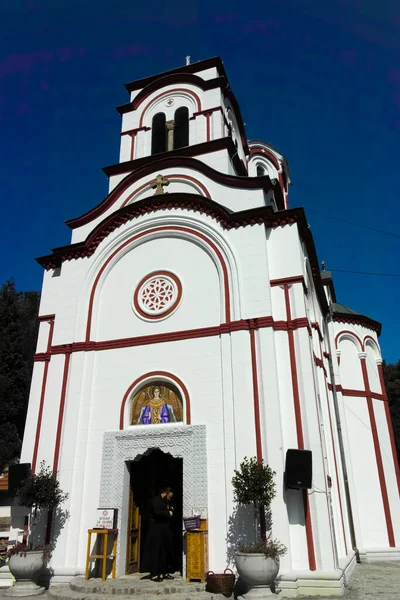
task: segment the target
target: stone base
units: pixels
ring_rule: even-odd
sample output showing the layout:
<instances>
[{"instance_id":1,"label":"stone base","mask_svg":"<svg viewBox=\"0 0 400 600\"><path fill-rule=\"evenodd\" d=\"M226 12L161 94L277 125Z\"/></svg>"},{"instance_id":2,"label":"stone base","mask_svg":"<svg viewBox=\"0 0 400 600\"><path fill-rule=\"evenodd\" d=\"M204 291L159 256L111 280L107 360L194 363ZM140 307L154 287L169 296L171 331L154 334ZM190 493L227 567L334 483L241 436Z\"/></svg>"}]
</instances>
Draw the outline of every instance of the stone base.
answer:
<instances>
[{"instance_id":1,"label":"stone base","mask_svg":"<svg viewBox=\"0 0 400 600\"><path fill-rule=\"evenodd\" d=\"M303 572L287 571L281 570L275 583L275 589L281 598L294 598L300 596L311 596L334 597L342 596L345 592L349 580L356 566L356 558L354 552L341 562L339 568L331 571L307 571Z\"/></svg>"},{"instance_id":2,"label":"stone base","mask_svg":"<svg viewBox=\"0 0 400 600\"><path fill-rule=\"evenodd\" d=\"M260 586L258 587L254 587L242 595L238 596L238 600L262 600L266 598L270 598L274 596L271 590L270 586Z\"/></svg>"},{"instance_id":3,"label":"stone base","mask_svg":"<svg viewBox=\"0 0 400 600\"><path fill-rule=\"evenodd\" d=\"M45 593L45 588L40 586L36 584L32 581L26 580L20 580L15 582L14 586L4 591L3 596L18 597L23 597L39 595Z\"/></svg>"}]
</instances>

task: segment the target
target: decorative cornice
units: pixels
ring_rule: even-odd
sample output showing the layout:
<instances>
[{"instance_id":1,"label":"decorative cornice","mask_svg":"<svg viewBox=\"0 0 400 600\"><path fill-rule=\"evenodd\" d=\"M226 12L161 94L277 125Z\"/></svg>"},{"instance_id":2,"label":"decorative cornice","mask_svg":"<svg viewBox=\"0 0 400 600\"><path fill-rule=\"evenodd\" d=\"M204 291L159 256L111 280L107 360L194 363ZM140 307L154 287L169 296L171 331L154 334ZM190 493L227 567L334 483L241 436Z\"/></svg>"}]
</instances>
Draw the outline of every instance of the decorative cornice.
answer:
<instances>
[{"instance_id":1,"label":"decorative cornice","mask_svg":"<svg viewBox=\"0 0 400 600\"><path fill-rule=\"evenodd\" d=\"M305 280L303 275L297 275L299 276L294 276L276 279L270 280L270 284L272 287L275 286L282 286L286 284L292 285L291 284L301 283L303 287L304 293L306 296L308 293L308 289L306 285Z\"/></svg>"},{"instance_id":2,"label":"decorative cornice","mask_svg":"<svg viewBox=\"0 0 400 600\"><path fill-rule=\"evenodd\" d=\"M72 229L86 225L106 212L130 186L145 176L171 168L186 168L201 173L213 181L225 186L238 189L259 189L265 192L273 190L278 209L284 209L284 203L280 186L273 184L268 176L254 178L234 176L217 171L203 162L192 157L176 156L176 151L159 155L142 159L133 160L123 164L130 165L129 173L101 203L83 215L66 221L67 225ZM211 147L215 142L209 142L201 145L209 147L209 151L215 151ZM223 141L229 140L233 148L235 148L230 138L224 138ZM226 144L222 147L227 148Z\"/></svg>"},{"instance_id":3,"label":"decorative cornice","mask_svg":"<svg viewBox=\"0 0 400 600\"><path fill-rule=\"evenodd\" d=\"M192 85L204 91L219 88L223 89L227 84L225 77L219 77L208 80L203 79L197 75L189 73L174 73L160 76L142 89L137 95L132 102L117 107L117 110L121 115L136 110L141 105L143 101L156 91L167 86L178 84L183 84Z\"/></svg>"},{"instance_id":4,"label":"decorative cornice","mask_svg":"<svg viewBox=\"0 0 400 600\"><path fill-rule=\"evenodd\" d=\"M145 87L164 76L182 73L191 73L200 72L215 67L217 70L220 76L227 78L225 70L222 61L220 57L214 57L200 61L171 70L167 72L150 76L124 85L128 92L132 92Z\"/></svg>"},{"instance_id":5,"label":"decorative cornice","mask_svg":"<svg viewBox=\"0 0 400 600\"><path fill-rule=\"evenodd\" d=\"M378 337L381 334L382 325L378 322L365 316L357 314L345 314L337 312L334 312L332 318L334 322L345 323L362 326L373 331L377 333Z\"/></svg>"},{"instance_id":6,"label":"decorative cornice","mask_svg":"<svg viewBox=\"0 0 400 600\"><path fill-rule=\"evenodd\" d=\"M227 150L238 175L242 177L247 177L247 170L243 163L237 154L237 150L231 137L225 137L178 149L154 155L141 157L136 159L115 164L102 169L105 174L109 177L115 175L127 174L140 168L157 164L160 160L175 158L175 161L179 159L174 166L182 165L182 160L193 157L211 153L223 150ZM211 170L215 170L210 167Z\"/></svg>"},{"instance_id":7,"label":"decorative cornice","mask_svg":"<svg viewBox=\"0 0 400 600\"><path fill-rule=\"evenodd\" d=\"M224 229L229 229L258 224L264 224L270 228L292 224L305 218L303 210L298 208L275 212L270 205L233 213L226 208L212 200L199 195L180 193L169 193L150 197L123 207L113 213L102 221L89 235L85 241L54 249L52 254L36 259L45 269L54 269L65 261L91 256L102 241L111 233L125 223L146 214L162 210L184 209L208 215L217 220Z\"/></svg>"}]
</instances>

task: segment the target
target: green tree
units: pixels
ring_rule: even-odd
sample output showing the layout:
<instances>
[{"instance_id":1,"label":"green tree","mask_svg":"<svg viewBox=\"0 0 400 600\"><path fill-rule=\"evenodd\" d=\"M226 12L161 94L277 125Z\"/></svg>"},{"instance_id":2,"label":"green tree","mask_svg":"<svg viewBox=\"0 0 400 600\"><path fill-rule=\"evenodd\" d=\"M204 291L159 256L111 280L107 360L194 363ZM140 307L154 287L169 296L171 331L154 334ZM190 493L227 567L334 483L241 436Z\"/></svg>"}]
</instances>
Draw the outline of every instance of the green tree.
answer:
<instances>
[{"instance_id":1,"label":"green tree","mask_svg":"<svg viewBox=\"0 0 400 600\"><path fill-rule=\"evenodd\" d=\"M400 461L400 359L397 363L389 364L383 363L383 370L384 378L392 421L397 451L398 460Z\"/></svg>"},{"instance_id":2,"label":"green tree","mask_svg":"<svg viewBox=\"0 0 400 600\"><path fill-rule=\"evenodd\" d=\"M260 513L260 524L262 541L266 537L265 514L265 508L269 513L271 503L276 494L276 485L274 479L276 473L263 461L259 462L256 457L249 458L245 457L238 470L235 470L232 482L234 493L234 501L242 505L253 505L255 520Z\"/></svg>"},{"instance_id":3,"label":"green tree","mask_svg":"<svg viewBox=\"0 0 400 600\"><path fill-rule=\"evenodd\" d=\"M9 280L0 287L0 425L2 433L2 442L0 446L0 474L10 464L16 461L20 455L21 443L24 430L31 378L38 328L38 322L37 318L40 296L38 292L18 292L13 281Z\"/></svg>"}]
</instances>

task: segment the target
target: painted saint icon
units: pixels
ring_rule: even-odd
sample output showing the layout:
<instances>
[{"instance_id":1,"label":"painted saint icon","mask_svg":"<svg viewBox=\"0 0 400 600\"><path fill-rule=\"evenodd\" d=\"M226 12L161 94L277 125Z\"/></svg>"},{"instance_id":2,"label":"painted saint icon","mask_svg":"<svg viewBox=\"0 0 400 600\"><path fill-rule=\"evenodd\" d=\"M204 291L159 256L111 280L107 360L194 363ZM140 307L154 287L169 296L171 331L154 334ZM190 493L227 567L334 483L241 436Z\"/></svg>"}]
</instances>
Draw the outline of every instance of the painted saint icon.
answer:
<instances>
[{"instance_id":1,"label":"painted saint icon","mask_svg":"<svg viewBox=\"0 0 400 600\"><path fill-rule=\"evenodd\" d=\"M164 383L160 384L156 383L141 389L133 398L131 412L131 425L161 424L178 422L183 420L183 414L182 401L178 390L174 386Z\"/></svg>"}]
</instances>

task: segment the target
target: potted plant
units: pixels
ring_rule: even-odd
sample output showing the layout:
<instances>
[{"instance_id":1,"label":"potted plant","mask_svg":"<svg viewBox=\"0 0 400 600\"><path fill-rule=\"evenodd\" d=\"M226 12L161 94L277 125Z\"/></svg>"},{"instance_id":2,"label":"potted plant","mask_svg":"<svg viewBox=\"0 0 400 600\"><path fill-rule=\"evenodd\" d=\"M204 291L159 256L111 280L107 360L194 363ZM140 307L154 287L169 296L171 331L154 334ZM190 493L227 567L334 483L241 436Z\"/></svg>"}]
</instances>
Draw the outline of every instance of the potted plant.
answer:
<instances>
[{"instance_id":1,"label":"potted plant","mask_svg":"<svg viewBox=\"0 0 400 600\"><path fill-rule=\"evenodd\" d=\"M235 560L238 573L240 577L250 589L244 596L249 599L265 596L271 594L270 588L279 571L280 559L287 551L286 547L277 540L271 538L271 534L267 534L265 514L270 517L270 505L277 492L274 479L276 473L267 465L253 457L249 459L245 458L240 465L239 470L235 470L232 482L234 490L234 500L240 505L247 506L251 504L254 508L255 537L258 538L256 542L240 544L235 554Z\"/></svg>"},{"instance_id":2,"label":"potted plant","mask_svg":"<svg viewBox=\"0 0 400 600\"><path fill-rule=\"evenodd\" d=\"M28 596L42 594L46 590L35 583L42 572L44 566L50 558L52 547L50 542L53 511L67 499L68 495L61 490L55 473L42 462L38 474L30 473L23 482L17 493L18 502L21 506L30 508L28 540L26 544L18 543L8 551L7 555L9 559L8 566L15 579L14 586L6 591L6 596ZM38 513L42 515L47 512L47 521L44 544L35 545L35 532L38 521Z\"/></svg>"}]
</instances>

